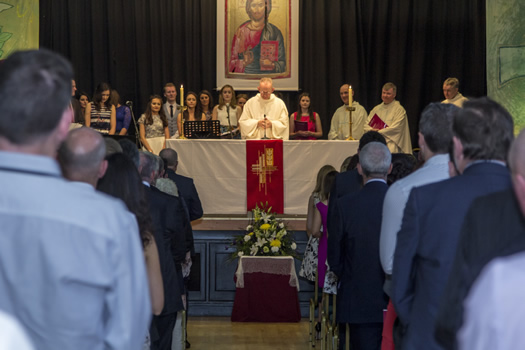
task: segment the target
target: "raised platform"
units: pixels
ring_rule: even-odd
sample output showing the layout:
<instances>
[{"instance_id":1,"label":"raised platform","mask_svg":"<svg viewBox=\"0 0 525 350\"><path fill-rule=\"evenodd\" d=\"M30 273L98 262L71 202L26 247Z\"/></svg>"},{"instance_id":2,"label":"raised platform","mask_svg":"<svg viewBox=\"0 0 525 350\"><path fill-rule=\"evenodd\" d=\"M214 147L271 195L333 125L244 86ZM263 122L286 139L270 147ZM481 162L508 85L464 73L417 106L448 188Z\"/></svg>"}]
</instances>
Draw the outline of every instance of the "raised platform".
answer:
<instances>
[{"instance_id":1,"label":"raised platform","mask_svg":"<svg viewBox=\"0 0 525 350\"><path fill-rule=\"evenodd\" d=\"M235 230L194 230L196 256L194 258L189 289L189 316L231 316L236 289L234 278L238 259L231 260L231 254L235 251L232 245L233 237L244 232L238 228ZM313 284L299 277L299 301L302 317L308 317L309 309L309 300L314 291ZM235 220L231 221L214 219L208 220L204 219L202 228L217 224L226 228L234 226L245 227L248 223L247 219L243 222ZM302 231L294 231L295 236L298 247L297 249L299 256L303 256L307 241L307 236L303 226ZM294 226L305 225L304 219L296 221ZM296 271L298 272L300 267L300 260L295 260ZM285 220L292 226L292 221Z\"/></svg>"}]
</instances>

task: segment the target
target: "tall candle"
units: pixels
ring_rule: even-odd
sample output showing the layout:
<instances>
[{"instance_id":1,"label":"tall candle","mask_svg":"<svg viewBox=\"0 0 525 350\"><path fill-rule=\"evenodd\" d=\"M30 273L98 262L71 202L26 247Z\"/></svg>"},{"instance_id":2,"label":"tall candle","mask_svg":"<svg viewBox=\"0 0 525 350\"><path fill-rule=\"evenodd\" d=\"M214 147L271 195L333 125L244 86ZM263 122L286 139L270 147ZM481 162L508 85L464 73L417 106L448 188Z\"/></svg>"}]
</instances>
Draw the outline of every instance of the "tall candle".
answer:
<instances>
[{"instance_id":1,"label":"tall candle","mask_svg":"<svg viewBox=\"0 0 525 350\"><path fill-rule=\"evenodd\" d=\"M349 86L349 107L351 107L353 103L353 99L352 88L353 87Z\"/></svg>"},{"instance_id":2,"label":"tall candle","mask_svg":"<svg viewBox=\"0 0 525 350\"><path fill-rule=\"evenodd\" d=\"M184 90L183 85L181 85L180 90L180 104L182 108L184 105Z\"/></svg>"}]
</instances>

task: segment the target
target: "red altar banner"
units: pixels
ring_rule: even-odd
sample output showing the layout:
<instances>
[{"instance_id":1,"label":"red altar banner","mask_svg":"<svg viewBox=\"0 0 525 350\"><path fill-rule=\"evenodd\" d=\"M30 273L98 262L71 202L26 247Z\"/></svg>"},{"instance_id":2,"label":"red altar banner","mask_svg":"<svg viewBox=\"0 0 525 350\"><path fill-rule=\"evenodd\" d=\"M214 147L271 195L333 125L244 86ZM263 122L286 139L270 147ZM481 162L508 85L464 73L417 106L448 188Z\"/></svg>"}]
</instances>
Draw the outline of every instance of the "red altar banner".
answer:
<instances>
[{"instance_id":1,"label":"red altar banner","mask_svg":"<svg viewBox=\"0 0 525 350\"><path fill-rule=\"evenodd\" d=\"M250 211L258 205L267 203L272 207L272 211L281 214L284 212L284 194L283 185L284 181L283 170L283 140L246 140L246 147L247 191L247 211Z\"/></svg>"}]
</instances>

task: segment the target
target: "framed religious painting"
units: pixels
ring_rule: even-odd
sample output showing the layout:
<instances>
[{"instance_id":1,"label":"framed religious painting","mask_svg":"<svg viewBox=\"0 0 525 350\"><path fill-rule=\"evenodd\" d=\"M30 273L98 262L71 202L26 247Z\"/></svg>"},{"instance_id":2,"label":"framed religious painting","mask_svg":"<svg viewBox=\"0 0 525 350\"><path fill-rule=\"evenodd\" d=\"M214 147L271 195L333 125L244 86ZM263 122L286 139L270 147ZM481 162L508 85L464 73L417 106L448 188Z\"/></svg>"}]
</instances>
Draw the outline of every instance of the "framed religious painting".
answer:
<instances>
[{"instance_id":1,"label":"framed religious painting","mask_svg":"<svg viewBox=\"0 0 525 350\"><path fill-rule=\"evenodd\" d=\"M238 90L256 90L257 85L256 81L264 77L272 77L276 89L294 91L298 90L298 24L299 18L298 11L298 0L217 0L217 84L219 88L225 84L229 84Z\"/></svg>"}]
</instances>

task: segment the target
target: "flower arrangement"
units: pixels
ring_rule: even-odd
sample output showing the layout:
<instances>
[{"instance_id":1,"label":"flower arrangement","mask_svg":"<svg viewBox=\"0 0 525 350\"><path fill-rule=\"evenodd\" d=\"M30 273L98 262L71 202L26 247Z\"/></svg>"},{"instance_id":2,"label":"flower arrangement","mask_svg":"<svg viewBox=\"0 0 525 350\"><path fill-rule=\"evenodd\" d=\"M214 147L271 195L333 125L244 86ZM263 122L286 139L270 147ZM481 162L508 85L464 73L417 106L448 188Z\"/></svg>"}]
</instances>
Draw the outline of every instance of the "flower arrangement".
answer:
<instances>
[{"instance_id":1,"label":"flower arrangement","mask_svg":"<svg viewBox=\"0 0 525 350\"><path fill-rule=\"evenodd\" d=\"M233 244L236 246L236 251L232 254L232 258L244 256L291 256L296 257L296 250L297 246L290 232L282 221L276 218L274 213L271 213L271 207L268 208L256 206L252 211L253 219L253 223L247 226L245 234L236 237Z\"/></svg>"}]
</instances>

